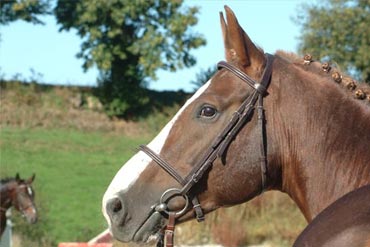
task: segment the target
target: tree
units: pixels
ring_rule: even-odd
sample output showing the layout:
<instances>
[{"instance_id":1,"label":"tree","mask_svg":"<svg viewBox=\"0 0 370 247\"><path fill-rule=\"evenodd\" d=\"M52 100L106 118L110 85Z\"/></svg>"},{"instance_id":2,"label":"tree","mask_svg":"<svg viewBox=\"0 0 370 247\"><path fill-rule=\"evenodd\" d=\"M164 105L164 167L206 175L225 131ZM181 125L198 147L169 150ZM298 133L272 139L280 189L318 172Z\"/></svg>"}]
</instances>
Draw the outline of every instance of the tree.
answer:
<instances>
[{"instance_id":1,"label":"tree","mask_svg":"<svg viewBox=\"0 0 370 247\"><path fill-rule=\"evenodd\" d=\"M201 69L199 73L196 74L196 79L190 82L197 87L196 88L196 90L200 87L204 85L217 71L217 67L216 66L212 66L205 70L203 69Z\"/></svg>"},{"instance_id":2,"label":"tree","mask_svg":"<svg viewBox=\"0 0 370 247\"><path fill-rule=\"evenodd\" d=\"M370 0L323 0L316 5L304 5L296 19L299 21L302 28L299 49L301 53L310 53L315 57L324 57L344 67L347 73L351 74L358 79L370 82Z\"/></svg>"},{"instance_id":3,"label":"tree","mask_svg":"<svg viewBox=\"0 0 370 247\"><path fill-rule=\"evenodd\" d=\"M45 24L37 17L40 15L51 14L50 8L50 4L49 0L1 0L0 5L0 25L6 25L14 21L19 20L23 20L35 24Z\"/></svg>"},{"instance_id":4,"label":"tree","mask_svg":"<svg viewBox=\"0 0 370 247\"><path fill-rule=\"evenodd\" d=\"M80 52L76 55L84 60L83 67L86 70L96 65L100 72L98 84L100 96L108 112L112 115L124 116L136 110L135 108L147 102L143 89L145 88L148 79L156 79L155 73L157 69L164 69L172 71L185 67L189 67L195 64L196 59L188 52L192 49L204 45L205 41L202 36L191 32L190 28L197 23L198 8L194 7L182 8L182 0L139 0L135 1L127 0L96 0L92 1L86 0L65 1L59 0L55 9L57 20L61 26L60 30L76 29L78 34L83 40Z\"/></svg>"}]
</instances>

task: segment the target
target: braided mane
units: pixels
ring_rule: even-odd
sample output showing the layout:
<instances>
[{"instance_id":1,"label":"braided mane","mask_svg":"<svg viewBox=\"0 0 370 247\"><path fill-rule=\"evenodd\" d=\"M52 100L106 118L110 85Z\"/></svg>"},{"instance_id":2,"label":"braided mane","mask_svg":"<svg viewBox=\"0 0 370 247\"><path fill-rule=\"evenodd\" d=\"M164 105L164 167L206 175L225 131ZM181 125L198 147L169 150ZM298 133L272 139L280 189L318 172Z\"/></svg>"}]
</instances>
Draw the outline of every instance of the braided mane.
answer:
<instances>
[{"instance_id":1,"label":"braided mane","mask_svg":"<svg viewBox=\"0 0 370 247\"><path fill-rule=\"evenodd\" d=\"M353 79L349 76L341 72L338 65L332 65L326 62L322 63L319 61L314 61L311 55L306 54L303 59L298 57L296 54L283 51L277 51L277 55L283 58L305 70L320 76L325 77L330 81L336 84L351 98L356 99L369 106L370 106L370 85L364 82L360 83Z\"/></svg>"}]
</instances>

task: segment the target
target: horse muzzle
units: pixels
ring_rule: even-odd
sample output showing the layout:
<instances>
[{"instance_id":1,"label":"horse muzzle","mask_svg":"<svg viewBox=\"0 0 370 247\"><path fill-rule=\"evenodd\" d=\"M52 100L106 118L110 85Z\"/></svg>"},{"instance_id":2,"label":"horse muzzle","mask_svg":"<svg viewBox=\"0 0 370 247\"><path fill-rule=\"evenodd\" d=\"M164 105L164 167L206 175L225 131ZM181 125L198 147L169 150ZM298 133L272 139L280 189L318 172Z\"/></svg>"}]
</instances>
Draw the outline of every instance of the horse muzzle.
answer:
<instances>
[{"instance_id":1,"label":"horse muzzle","mask_svg":"<svg viewBox=\"0 0 370 247\"><path fill-rule=\"evenodd\" d=\"M25 217L28 223L33 224L37 223L38 220L37 211L35 208L31 207L28 208L22 211L23 218L24 217Z\"/></svg>"},{"instance_id":2,"label":"horse muzzle","mask_svg":"<svg viewBox=\"0 0 370 247\"><path fill-rule=\"evenodd\" d=\"M107 201L105 208L106 213L108 216L110 224L110 230L114 238L122 242L131 242L144 243L148 241L148 239L156 239L158 232L162 230L165 225L165 219L162 214L154 210L154 208L146 208L146 210L134 210L136 209L128 210L128 205L123 199L119 197L115 197Z\"/></svg>"}]
</instances>

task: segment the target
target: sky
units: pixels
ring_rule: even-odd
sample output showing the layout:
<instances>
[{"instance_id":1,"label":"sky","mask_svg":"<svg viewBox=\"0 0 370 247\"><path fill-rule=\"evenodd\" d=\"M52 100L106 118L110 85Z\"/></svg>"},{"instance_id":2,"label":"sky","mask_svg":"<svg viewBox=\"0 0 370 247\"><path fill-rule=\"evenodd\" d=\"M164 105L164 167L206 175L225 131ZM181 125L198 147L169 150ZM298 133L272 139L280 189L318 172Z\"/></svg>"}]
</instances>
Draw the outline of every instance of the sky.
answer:
<instances>
[{"instance_id":1,"label":"sky","mask_svg":"<svg viewBox=\"0 0 370 247\"><path fill-rule=\"evenodd\" d=\"M207 42L206 46L191 51L197 60L197 64L191 68L180 70L176 72L157 71L158 80L150 82L149 88L160 91L169 90L183 90L187 92L192 92L195 86L189 82L196 80L196 74L214 65L219 61L224 59L224 51L218 12L224 11L224 5L228 5L234 12L238 19L239 23L250 37L254 43L263 48L265 52L273 53L277 50L283 50L293 52L297 51L300 27L291 19L297 16L297 12L305 0L241 0L237 1L201 0L185 0L185 6L199 6L198 24L192 30L203 35ZM17 21L5 26L0 26L1 39L0 44L0 77L7 79L14 78L17 74L26 79L30 79L32 76L44 83L53 84L95 86L98 73L97 69L90 69L85 73L82 68L83 61L75 56L80 50L81 40L74 31L58 31L59 27L52 15L40 18L47 24L43 25L35 25L21 21Z\"/></svg>"}]
</instances>

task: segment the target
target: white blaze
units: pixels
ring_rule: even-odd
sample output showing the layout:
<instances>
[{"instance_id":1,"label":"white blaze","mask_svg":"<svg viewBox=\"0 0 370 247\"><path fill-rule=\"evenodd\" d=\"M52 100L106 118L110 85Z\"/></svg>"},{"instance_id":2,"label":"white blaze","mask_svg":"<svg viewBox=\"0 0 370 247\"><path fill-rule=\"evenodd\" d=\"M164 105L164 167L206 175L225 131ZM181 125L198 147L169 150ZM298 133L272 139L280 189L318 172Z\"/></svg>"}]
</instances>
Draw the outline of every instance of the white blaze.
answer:
<instances>
[{"instance_id":1,"label":"white blaze","mask_svg":"<svg viewBox=\"0 0 370 247\"><path fill-rule=\"evenodd\" d=\"M139 176L145 169L152 160L150 157L141 151L138 151L130 160L126 162L120 170L116 174L104 195L103 200L103 213L105 217L110 224L109 218L106 212L106 205L109 200L116 197L119 192L122 191L128 190L131 185L135 183L135 182ZM163 146L169 134L171 129L174 124L186 107L194 101L207 89L211 82L210 80L200 88L185 104L177 113L167 124L161 131L148 145L148 147L158 154L160 153Z\"/></svg>"}]
</instances>

